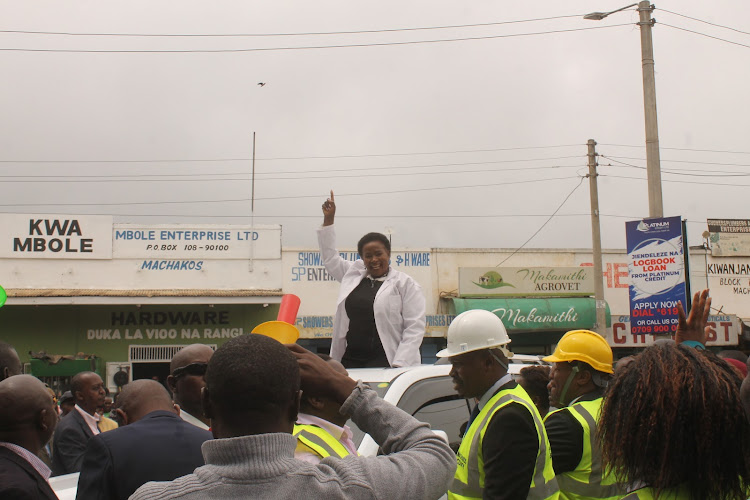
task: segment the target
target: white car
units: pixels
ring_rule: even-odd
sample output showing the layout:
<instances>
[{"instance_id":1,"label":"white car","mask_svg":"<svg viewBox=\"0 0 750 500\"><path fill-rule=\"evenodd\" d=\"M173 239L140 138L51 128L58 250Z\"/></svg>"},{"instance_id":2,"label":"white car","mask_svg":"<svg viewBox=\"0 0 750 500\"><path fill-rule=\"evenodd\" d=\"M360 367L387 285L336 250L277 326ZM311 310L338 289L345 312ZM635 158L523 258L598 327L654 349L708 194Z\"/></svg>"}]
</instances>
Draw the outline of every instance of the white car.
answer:
<instances>
[{"instance_id":1,"label":"white car","mask_svg":"<svg viewBox=\"0 0 750 500\"><path fill-rule=\"evenodd\" d=\"M439 433L450 443L460 443L461 426L468 421L474 403L462 398L455 392L450 375L451 366L447 359L436 364L404 368L387 368L353 369L348 370L351 378L365 382L385 400L397 406L421 421L429 423L433 430ZM365 456L376 456L378 451L378 446L370 436L365 434L350 420L348 424L352 427L359 454ZM542 364L539 356L527 355L515 355L507 371L515 377L523 367L533 364Z\"/></svg>"}]
</instances>

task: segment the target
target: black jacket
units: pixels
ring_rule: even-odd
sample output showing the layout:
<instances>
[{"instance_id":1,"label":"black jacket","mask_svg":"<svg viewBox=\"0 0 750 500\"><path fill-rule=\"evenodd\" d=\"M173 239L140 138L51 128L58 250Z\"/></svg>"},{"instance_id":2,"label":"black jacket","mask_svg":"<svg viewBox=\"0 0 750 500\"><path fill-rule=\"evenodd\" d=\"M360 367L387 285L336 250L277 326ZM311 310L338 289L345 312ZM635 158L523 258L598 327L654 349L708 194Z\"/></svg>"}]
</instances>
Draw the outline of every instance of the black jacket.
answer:
<instances>
[{"instance_id":1,"label":"black jacket","mask_svg":"<svg viewBox=\"0 0 750 500\"><path fill-rule=\"evenodd\" d=\"M0 446L0 497L4 500L57 500L57 497L48 483L33 467L29 462L11 450Z\"/></svg>"},{"instance_id":2,"label":"black jacket","mask_svg":"<svg viewBox=\"0 0 750 500\"><path fill-rule=\"evenodd\" d=\"M80 471L82 461L87 442L93 437L93 433L81 414L75 408L60 420L55 431L53 439L52 472L53 476L72 473Z\"/></svg>"},{"instance_id":3,"label":"black jacket","mask_svg":"<svg viewBox=\"0 0 750 500\"><path fill-rule=\"evenodd\" d=\"M485 478L483 499L514 500L526 500L529 491L539 450L539 437L531 414L527 408L520 404L511 402L496 412L490 421L482 442ZM512 389L519 384L512 381L500 387L496 393L502 390Z\"/></svg>"},{"instance_id":4,"label":"black jacket","mask_svg":"<svg viewBox=\"0 0 750 500\"><path fill-rule=\"evenodd\" d=\"M173 412L155 410L134 423L96 436L89 441L84 457L78 484L77 499L127 499L139 487L149 481L169 481L190 473L204 464L201 448L202 443L212 438L211 433L186 422Z\"/></svg>"}]
</instances>

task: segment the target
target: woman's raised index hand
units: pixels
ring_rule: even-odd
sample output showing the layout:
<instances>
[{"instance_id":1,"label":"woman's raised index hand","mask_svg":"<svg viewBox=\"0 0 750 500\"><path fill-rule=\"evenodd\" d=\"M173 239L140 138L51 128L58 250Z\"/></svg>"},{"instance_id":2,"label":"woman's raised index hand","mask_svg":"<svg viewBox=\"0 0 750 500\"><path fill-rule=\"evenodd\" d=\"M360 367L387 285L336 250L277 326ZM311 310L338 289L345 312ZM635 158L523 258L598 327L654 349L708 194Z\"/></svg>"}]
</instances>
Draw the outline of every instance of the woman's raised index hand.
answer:
<instances>
[{"instance_id":1,"label":"woman's raised index hand","mask_svg":"<svg viewBox=\"0 0 750 500\"><path fill-rule=\"evenodd\" d=\"M334 193L332 189L330 192L330 197L324 202L322 206L322 210L324 215L324 219L323 226L328 226L333 224L334 222L336 207L334 199Z\"/></svg>"}]
</instances>

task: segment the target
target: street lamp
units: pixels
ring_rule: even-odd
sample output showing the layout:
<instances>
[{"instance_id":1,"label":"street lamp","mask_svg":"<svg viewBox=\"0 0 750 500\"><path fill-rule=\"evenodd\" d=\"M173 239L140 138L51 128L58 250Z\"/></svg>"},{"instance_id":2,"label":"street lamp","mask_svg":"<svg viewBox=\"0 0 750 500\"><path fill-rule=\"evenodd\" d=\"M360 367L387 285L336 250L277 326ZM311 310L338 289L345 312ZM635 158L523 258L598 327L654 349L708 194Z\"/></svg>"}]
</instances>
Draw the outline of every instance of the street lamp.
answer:
<instances>
[{"instance_id":1,"label":"street lamp","mask_svg":"<svg viewBox=\"0 0 750 500\"><path fill-rule=\"evenodd\" d=\"M612 14L637 5L640 18L639 23L641 38L642 66L644 99L644 106L646 141L647 176L648 180L649 217L663 217L663 207L658 132L654 67L652 32L652 27L655 21L650 18L654 7L646 0L609 12L595 12L585 15L583 19L594 20L601 20Z\"/></svg>"}]
</instances>

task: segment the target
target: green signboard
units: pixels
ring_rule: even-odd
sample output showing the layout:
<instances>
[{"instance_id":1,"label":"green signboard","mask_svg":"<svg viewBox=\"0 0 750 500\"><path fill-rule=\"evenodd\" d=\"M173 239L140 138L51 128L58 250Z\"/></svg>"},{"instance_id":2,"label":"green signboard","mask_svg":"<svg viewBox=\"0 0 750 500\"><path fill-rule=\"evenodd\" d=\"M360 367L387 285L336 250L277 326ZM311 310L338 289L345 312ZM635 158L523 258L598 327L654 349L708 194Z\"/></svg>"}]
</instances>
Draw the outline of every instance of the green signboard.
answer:
<instances>
[{"instance_id":1,"label":"green signboard","mask_svg":"<svg viewBox=\"0 0 750 500\"><path fill-rule=\"evenodd\" d=\"M594 299L588 298L554 298L514 299L492 298L452 298L456 314L473 309L487 310L496 314L503 322L509 332L554 330L591 329L596 322L596 304ZM606 318L607 326L611 326L610 306L606 305Z\"/></svg>"}]
</instances>

